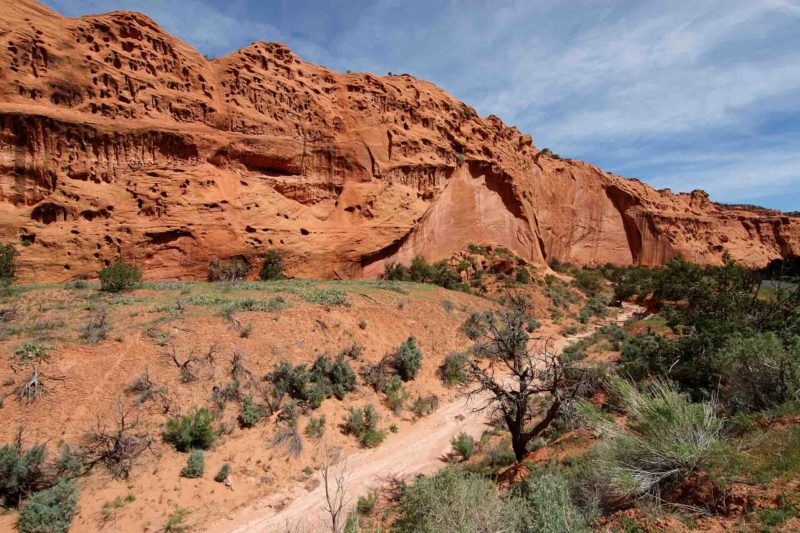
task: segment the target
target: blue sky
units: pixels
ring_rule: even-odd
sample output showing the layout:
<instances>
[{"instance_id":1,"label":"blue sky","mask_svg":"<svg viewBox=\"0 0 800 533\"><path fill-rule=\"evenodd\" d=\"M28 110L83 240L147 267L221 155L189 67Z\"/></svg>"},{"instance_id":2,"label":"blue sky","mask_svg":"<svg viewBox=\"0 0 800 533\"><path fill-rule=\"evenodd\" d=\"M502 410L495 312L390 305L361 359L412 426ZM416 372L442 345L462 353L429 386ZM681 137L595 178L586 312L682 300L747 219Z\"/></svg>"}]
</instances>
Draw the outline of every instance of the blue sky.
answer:
<instances>
[{"instance_id":1,"label":"blue sky","mask_svg":"<svg viewBox=\"0 0 800 533\"><path fill-rule=\"evenodd\" d=\"M69 17L126 8L146 13L170 32L211 56L225 55L256 40L285 42L305 60L340 70L407 73L432 81L476 108L481 115L496 114L507 123L533 135L535 144L565 156L587 160L609 171L681 192L703 187L718 202L757 204L788 211L800 209L800 0L543 0L539 1L417 0L275 0L45 0L46 4Z\"/></svg>"}]
</instances>

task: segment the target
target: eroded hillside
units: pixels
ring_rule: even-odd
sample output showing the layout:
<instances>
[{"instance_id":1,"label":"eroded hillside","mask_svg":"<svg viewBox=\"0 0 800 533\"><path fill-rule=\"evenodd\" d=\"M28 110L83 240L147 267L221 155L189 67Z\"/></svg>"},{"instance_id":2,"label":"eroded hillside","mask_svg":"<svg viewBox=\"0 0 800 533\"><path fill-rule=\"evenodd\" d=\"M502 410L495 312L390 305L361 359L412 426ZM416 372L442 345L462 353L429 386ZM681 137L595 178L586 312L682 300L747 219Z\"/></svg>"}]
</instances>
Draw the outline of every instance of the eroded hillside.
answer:
<instances>
[{"instance_id":1,"label":"eroded hillside","mask_svg":"<svg viewBox=\"0 0 800 533\"><path fill-rule=\"evenodd\" d=\"M20 281L60 281L92 275L119 255L144 266L147 279L205 278L211 259L243 256L254 264L267 246L284 250L290 275L336 278L376 276L390 260L406 262L419 253L431 259L443 259L477 241L504 246L530 262L561 261L656 265L679 253L698 262L719 262L725 250L746 263L757 264L798 251L799 219L773 211L726 207L710 202L702 191L676 195L604 172L584 162L561 159L493 116L484 118L434 85L406 74L382 77L366 73L340 73L304 62L282 44L258 42L227 56L209 60L141 14L120 12L69 19L30 0L2 0L0 7L0 115L0 239L20 244Z\"/></svg>"}]
</instances>

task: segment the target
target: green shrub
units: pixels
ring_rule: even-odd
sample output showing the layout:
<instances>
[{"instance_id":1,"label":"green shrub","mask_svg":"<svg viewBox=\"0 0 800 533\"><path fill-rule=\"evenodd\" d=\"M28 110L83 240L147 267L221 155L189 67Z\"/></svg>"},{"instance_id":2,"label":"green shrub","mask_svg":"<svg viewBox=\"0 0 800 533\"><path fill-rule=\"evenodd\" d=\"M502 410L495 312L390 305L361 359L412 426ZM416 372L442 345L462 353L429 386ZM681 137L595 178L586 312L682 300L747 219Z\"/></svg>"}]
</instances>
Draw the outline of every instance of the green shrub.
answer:
<instances>
[{"instance_id":1,"label":"green shrub","mask_svg":"<svg viewBox=\"0 0 800 533\"><path fill-rule=\"evenodd\" d=\"M387 280L396 281L409 281L409 276L407 268L403 265L399 263L390 263L385 266L384 274L383 278Z\"/></svg>"},{"instance_id":2,"label":"green shrub","mask_svg":"<svg viewBox=\"0 0 800 533\"><path fill-rule=\"evenodd\" d=\"M588 296L593 296L597 294L601 287L601 273L595 270L583 269L575 272L572 284L582 292Z\"/></svg>"},{"instance_id":3,"label":"green shrub","mask_svg":"<svg viewBox=\"0 0 800 533\"><path fill-rule=\"evenodd\" d=\"M733 334L716 358L717 371L722 379L721 396L736 408L750 411L761 410L790 401L800 400L800 337L794 337L786 346L775 333L768 332L745 336L738 333Z\"/></svg>"},{"instance_id":4,"label":"green shrub","mask_svg":"<svg viewBox=\"0 0 800 533\"><path fill-rule=\"evenodd\" d=\"M19 253L12 244L4 244L0 243L0 289L8 288L16 280L16 259L19 255Z\"/></svg>"},{"instance_id":5,"label":"green shrub","mask_svg":"<svg viewBox=\"0 0 800 533\"><path fill-rule=\"evenodd\" d=\"M203 475L205 466L204 455L203 450L194 449L190 451L187 461L187 465L181 470L180 476L190 478L198 478Z\"/></svg>"},{"instance_id":6,"label":"green shrub","mask_svg":"<svg viewBox=\"0 0 800 533\"><path fill-rule=\"evenodd\" d=\"M640 332L633 336L626 339L623 345L621 353L621 362L624 373L637 380L644 380L651 376L666 376L675 358L676 345L661 335L648 331L649 332Z\"/></svg>"},{"instance_id":7,"label":"green shrub","mask_svg":"<svg viewBox=\"0 0 800 533\"><path fill-rule=\"evenodd\" d=\"M468 460L474 452L476 443L473 437L463 432L462 432L455 436L451 440L452 449L465 460Z\"/></svg>"},{"instance_id":8,"label":"green shrub","mask_svg":"<svg viewBox=\"0 0 800 533\"><path fill-rule=\"evenodd\" d=\"M47 466L45 462L45 455L46 449L45 444L38 444L24 451L17 444L0 446L0 495L6 507L17 507L22 499L27 498L30 494L48 487L50 483L50 478L47 473Z\"/></svg>"},{"instance_id":9,"label":"green shrub","mask_svg":"<svg viewBox=\"0 0 800 533\"><path fill-rule=\"evenodd\" d=\"M531 532L550 533L573 532L577 533L590 531L590 526L599 513L594 505L587 514L574 503L571 494L572 488L568 479L556 470L545 470L535 469L527 476L522 484L521 491L528 508L525 518L526 526L525 531Z\"/></svg>"},{"instance_id":10,"label":"green shrub","mask_svg":"<svg viewBox=\"0 0 800 533\"><path fill-rule=\"evenodd\" d=\"M284 264L280 253L274 249L270 249L265 252L260 274L260 278L265 281L283 279Z\"/></svg>"},{"instance_id":11,"label":"green shrub","mask_svg":"<svg viewBox=\"0 0 800 533\"><path fill-rule=\"evenodd\" d=\"M54 348L52 345L39 343L40 342L30 341L22 344L15 348L12 357L17 364L25 365L49 361L49 351Z\"/></svg>"},{"instance_id":12,"label":"green shrub","mask_svg":"<svg viewBox=\"0 0 800 533\"><path fill-rule=\"evenodd\" d=\"M521 531L525 504L515 496L500 497L493 483L479 475L466 472L457 467L447 467L434 476L419 479L403 491L400 502L398 517L391 530L401 533L451 533L505 531Z\"/></svg>"},{"instance_id":13,"label":"green shrub","mask_svg":"<svg viewBox=\"0 0 800 533\"><path fill-rule=\"evenodd\" d=\"M316 439L320 438L324 435L326 426L326 420L325 416L321 416L317 418L310 418L306 427L305 433L308 437Z\"/></svg>"},{"instance_id":14,"label":"green shrub","mask_svg":"<svg viewBox=\"0 0 800 533\"><path fill-rule=\"evenodd\" d=\"M439 367L439 374L443 382L448 385L464 384L467 380L467 375L465 371L465 367L467 360L466 354L459 352L452 352L447 354L442 365Z\"/></svg>"},{"instance_id":15,"label":"green shrub","mask_svg":"<svg viewBox=\"0 0 800 533\"><path fill-rule=\"evenodd\" d=\"M486 321L490 314L486 313L472 312L461 326L460 329L469 339L474 341L486 333Z\"/></svg>"},{"instance_id":16,"label":"green shrub","mask_svg":"<svg viewBox=\"0 0 800 533\"><path fill-rule=\"evenodd\" d=\"M356 507L357 511L360 516L372 516L375 511L378 502L379 496L376 491L372 491L365 496L361 496L358 498Z\"/></svg>"},{"instance_id":17,"label":"green shrub","mask_svg":"<svg viewBox=\"0 0 800 533\"><path fill-rule=\"evenodd\" d=\"M489 448L481 462L482 465L494 470L507 467L517 461L514 452L510 447L508 443L499 443Z\"/></svg>"},{"instance_id":18,"label":"green shrub","mask_svg":"<svg viewBox=\"0 0 800 533\"><path fill-rule=\"evenodd\" d=\"M205 408L198 408L193 411L192 414L168 420L164 437L166 441L173 445L179 451L186 451L193 448L200 449L208 449L213 443L215 439L214 431L212 425L214 418L211 412Z\"/></svg>"},{"instance_id":19,"label":"green shrub","mask_svg":"<svg viewBox=\"0 0 800 533\"><path fill-rule=\"evenodd\" d=\"M415 378L421 366L422 352L417 348L415 337L411 336L403 343L398 347L394 354L393 361L393 367L399 376L405 381L411 380Z\"/></svg>"},{"instance_id":20,"label":"green shrub","mask_svg":"<svg viewBox=\"0 0 800 533\"><path fill-rule=\"evenodd\" d=\"M35 493L20 510L18 521L18 528L20 533L67 533L70 527L73 516L76 510L80 492L74 482L60 481L51 488Z\"/></svg>"},{"instance_id":21,"label":"green shrub","mask_svg":"<svg viewBox=\"0 0 800 533\"><path fill-rule=\"evenodd\" d=\"M229 463L224 463L220 469L214 477L214 481L219 482L224 482L226 478L230 475L231 469Z\"/></svg>"},{"instance_id":22,"label":"green shrub","mask_svg":"<svg viewBox=\"0 0 800 533\"><path fill-rule=\"evenodd\" d=\"M409 397L409 395L403 386L402 381L396 378L389 386L385 388L386 400L387 405L395 415L399 415Z\"/></svg>"},{"instance_id":23,"label":"green shrub","mask_svg":"<svg viewBox=\"0 0 800 533\"><path fill-rule=\"evenodd\" d=\"M531 280L530 274L526 268L522 267L517 269L515 276L515 282L522 284L529 284Z\"/></svg>"},{"instance_id":24,"label":"green shrub","mask_svg":"<svg viewBox=\"0 0 800 533\"><path fill-rule=\"evenodd\" d=\"M374 447L380 444L385 437L385 433L377 428L378 418L377 413L371 405L367 405L363 409L359 408L351 408L347 419L345 423L345 431L349 434L356 436L362 446L368 448Z\"/></svg>"},{"instance_id":25,"label":"green shrub","mask_svg":"<svg viewBox=\"0 0 800 533\"><path fill-rule=\"evenodd\" d=\"M655 496L672 484L680 481L701 466L707 458L712 445L718 440L722 423L717 417L714 403L691 403L670 385L663 382L655 382L643 393L628 381L613 377L608 384L609 392L627 414L626 425L621 426L606 418L586 401L579 402L578 409L585 421L604 437L593 449L595 464L602 477L606 479L613 493L624 498L636 498L650 495Z\"/></svg>"},{"instance_id":26,"label":"green shrub","mask_svg":"<svg viewBox=\"0 0 800 533\"><path fill-rule=\"evenodd\" d=\"M307 396L306 388L310 378L306 369L306 365L302 364L295 366L287 362L281 362L272 372L267 374L265 379L273 384L276 395L279 397L287 395L291 398L299 400L305 400Z\"/></svg>"},{"instance_id":27,"label":"green shrub","mask_svg":"<svg viewBox=\"0 0 800 533\"><path fill-rule=\"evenodd\" d=\"M263 411L260 407L253 404L252 397L249 396L244 398L242 402L240 414L238 419L239 423L242 428L249 428L254 426L263 416Z\"/></svg>"},{"instance_id":28,"label":"green shrub","mask_svg":"<svg viewBox=\"0 0 800 533\"><path fill-rule=\"evenodd\" d=\"M138 266L129 264L120 259L98 272L102 291L111 292L118 292L132 290L140 286L142 279L142 273Z\"/></svg>"}]
</instances>

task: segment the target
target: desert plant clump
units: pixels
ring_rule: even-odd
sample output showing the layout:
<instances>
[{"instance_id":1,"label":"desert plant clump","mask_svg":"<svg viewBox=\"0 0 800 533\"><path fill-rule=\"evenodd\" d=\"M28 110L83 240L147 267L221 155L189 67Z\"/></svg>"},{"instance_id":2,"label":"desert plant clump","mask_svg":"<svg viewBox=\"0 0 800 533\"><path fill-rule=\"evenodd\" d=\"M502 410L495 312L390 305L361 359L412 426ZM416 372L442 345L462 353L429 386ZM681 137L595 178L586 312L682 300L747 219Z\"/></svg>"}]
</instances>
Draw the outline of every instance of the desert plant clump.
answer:
<instances>
[{"instance_id":1,"label":"desert plant clump","mask_svg":"<svg viewBox=\"0 0 800 533\"><path fill-rule=\"evenodd\" d=\"M141 285L142 279L141 269L135 265L129 264L120 259L103 269L99 273L100 284L101 291L112 292L117 292L133 290Z\"/></svg>"},{"instance_id":2,"label":"desert plant clump","mask_svg":"<svg viewBox=\"0 0 800 533\"><path fill-rule=\"evenodd\" d=\"M501 497L492 483L480 475L467 472L456 466L450 466L432 477L420 478L401 492L398 516L391 529L400 533L452 533L488 531L523 531L525 504L519 497L513 495Z\"/></svg>"},{"instance_id":3,"label":"desert plant clump","mask_svg":"<svg viewBox=\"0 0 800 533\"><path fill-rule=\"evenodd\" d=\"M417 346L415 337L411 336L397 348L393 355L392 365L394 369L403 381L413 380L421 367L422 354Z\"/></svg>"},{"instance_id":4,"label":"desert plant clump","mask_svg":"<svg viewBox=\"0 0 800 533\"><path fill-rule=\"evenodd\" d=\"M260 279L266 281L283 279L284 263L281 255L279 251L274 249L270 249L265 252L262 265L260 272Z\"/></svg>"},{"instance_id":5,"label":"desert plant clump","mask_svg":"<svg viewBox=\"0 0 800 533\"><path fill-rule=\"evenodd\" d=\"M70 528L73 516L76 510L79 497L79 491L75 483L70 481L60 481L52 487L36 493L27 501L20 511L18 522L18 529L20 533L67 533Z\"/></svg>"},{"instance_id":6,"label":"desert plant clump","mask_svg":"<svg viewBox=\"0 0 800 533\"><path fill-rule=\"evenodd\" d=\"M465 371L465 367L467 362L467 355L461 352L451 352L445 356L444 362L439 369L439 376L446 385L450 386L462 384L467 381L467 375Z\"/></svg>"},{"instance_id":7,"label":"desert plant clump","mask_svg":"<svg viewBox=\"0 0 800 533\"><path fill-rule=\"evenodd\" d=\"M229 463L224 463L215 476L214 481L221 483L227 479L230 474L231 470Z\"/></svg>"},{"instance_id":8,"label":"desert plant clump","mask_svg":"<svg viewBox=\"0 0 800 533\"><path fill-rule=\"evenodd\" d=\"M181 476L188 478L197 478L202 477L205 467L205 460L203 450L194 449L190 451L187 461L187 465L181 470Z\"/></svg>"},{"instance_id":9,"label":"desert plant clump","mask_svg":"<svg viewBox=\"0 0 800 533\"><path fill-rule=\"evenodd\" d=\"M321 416L317 418L311 417L308 422L305 432L308 437L315 439L320 439L324 435L326 426L326 420L325 416Z\"/></svg>"},{"instance_id":10,"label":"desert plant clump","mask_svg":"<svg viewBox=\"0 0 800 533\"><path fill-rule=\"evenodd\" d=\"M49 361L49 351L53 349L53 346L49 344L45 344L34 341L28 341L18 346L12 353L12 360L16 363L24 366L25 365Z\"/></svg>"},{"instance_id":11,"label":"desert plant clump","mask_svg":"<svg viewBox=\"0 0 800 533\"><path fill-rule=\"evenodd\" d=\"M476 444L474 438L463 432L462 432L455 436L451 440L451 445L454 451L464 460L468 460L474 453Z\"/></svg>"},{"instance_id":12,"label":"desert plant clump","mask_svg":"<svg viewBox=\"0 0 800 533\"><path fill-rule=\"evenodd\" d=\"M197 408L190 415L186 415L168 420L164 435L164 439L175 447L177 451L186 451L193 448L200 449L209 449L214 442L215 435L212 425L214 418L211 412L205 408Z\"/></svg>"},{"instance_id":13,"label":"desert plant clump","mask_svg":"<svg viewBox=\"0 0 800 533\"><path fill-rule=\"evenodd\" d=\"M572 494L573 490L569 480L557 470L535 469L525 479L521 487L521 492L527 506L527 511L523 518L525 525L525 531L548 532L589 532L591 523L597 518L599 512L593 501L584 509L580 508L573 500Z\"/></svg>"},{"instance_id":14,"label":"desert plant clump","mask_svg":"<svg viewBox=\"0 0 800 533\"><path fill-rule=\"evenodd\" d=\"M152 440L147 432L138 430L139 422L138 418L130 419L130 414L118 407L116 420L110 429L105 421L99 420L96 427L86 432L82 439L78 455L82 463L88 471L101 464L107 469L114 479L127 479L137 458L152 446Z\"/></svg>"},{"instance_id":15,"label":"desert plant clump","mask_svg":"<svg viewBox=\"0 0 800 533\"><path fill-rule=\"evenodd\" d=\"M370 448L378 446L385 439L385 432L377 428L378 420L378 415L372 405L368 405L363 408L351 408L345 423L345 429L347 433L355 436L363 447Z\"/></svg>"},{"instance_id":16,"label":"desert plant clump","mask_svg":"<svg viewBox=\"0 0 800 533\"><path fill-rule=\"evenodd\" d=\"M578 407L583 419L604 437L594 449L594 463L615 494L622 498L658 497L665 488L684 479L702 465L720 436L722 421L718 418L714 402L692 403L670 384L660 381L653 383L644 393L631 383L620 378L611 378L607 387L627 416L627 424L623 427L604 417L586 401L579 402Z\"/></svg>"},{"instance_id":17,"label":"desert plant clump","mask_svg":"<svg viewBox=\"0 0 800 533\"><path fill-rule=\"evenodd\" d=\"M84 343L91 344L96 344L105 339L108 335L110 328L107 311L106 309L102 308L89 316L86 320L80 327L80 338Z\"/></svg>"},{"instance_id":18,"label":"desert plant clump","mask_svg":"<svg viewBox=\"0 0 800 533\"><path fill-rule=\"evenodd\" d=\"M242 400L241 408L239 418L238 417L239 423L242 428L249 428L254 426L264 415L263 411L259 406L254 405L252 397L248 396Z\"/></svg>"},{"instance_id":19,"label":"desert plant clump","mask_svg":"<svg viewBox=\"0 0 800 533\"><path fill-rule=\"evenodd\" d=\"M411 410L417 418L421 418L430 414L436 410L440 401L436 395L432 395L430 396L420 396L416 398L412 405Z\"/></svg>"},{"instance_id":20,"label":"desert plant clump","mask_svg":"<svg viewBox=\"0 0 800 533\"><path fill-rule=\"evenodd\" d=\"M385 388L386 400L386 404L396 416L400 414L406 402L409 398L409 394L405 389L401 380L395 377L391 384Z\"/></svg>"}]
</instances>

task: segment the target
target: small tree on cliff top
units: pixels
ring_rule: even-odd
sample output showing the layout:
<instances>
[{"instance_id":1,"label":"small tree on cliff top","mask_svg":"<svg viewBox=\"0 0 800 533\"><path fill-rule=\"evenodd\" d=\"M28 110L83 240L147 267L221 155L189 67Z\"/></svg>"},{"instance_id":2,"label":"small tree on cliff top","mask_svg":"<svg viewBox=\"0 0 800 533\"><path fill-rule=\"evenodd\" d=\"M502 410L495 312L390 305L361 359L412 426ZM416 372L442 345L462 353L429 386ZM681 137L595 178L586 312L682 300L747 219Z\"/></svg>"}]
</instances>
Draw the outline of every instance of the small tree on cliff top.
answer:
<instances>
[{"instance_id":1,"label":"small tree on cliff top","mask_svg":"<svg viewBox=\"0 0 800 533\"><path fill-rule=\"evenodd\" d=\"M529 346L532 342L526 330L528 301L520 297L512 297L510 307L502 311L481 317L485 324L485 331L474 345L474 358L467 361L465 372L469 378L479 385L469 396L480 397L487 391L491 397L480 409L494 408L499 411L512 437L512 445L517 462L525 457L527 444L545 431L558 414L563 405L575 395L577 384L570 383L565 374L565 368L556 352L546 344L540 350L532 351ZM536 404L541 402L546 406L538 410Z\"/></svg>"}]
</instances>

